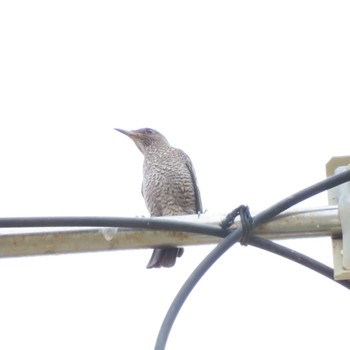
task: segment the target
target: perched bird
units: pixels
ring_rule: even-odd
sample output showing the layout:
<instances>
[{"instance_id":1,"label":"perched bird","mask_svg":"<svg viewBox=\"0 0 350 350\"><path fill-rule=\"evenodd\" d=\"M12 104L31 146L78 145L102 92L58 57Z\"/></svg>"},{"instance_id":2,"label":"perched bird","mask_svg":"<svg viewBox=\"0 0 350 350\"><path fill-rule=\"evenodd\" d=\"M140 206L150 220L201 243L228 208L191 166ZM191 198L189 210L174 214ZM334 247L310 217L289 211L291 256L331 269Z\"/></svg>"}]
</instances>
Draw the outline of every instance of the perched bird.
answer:
<instances>
[{"instance_id":1,"label":"perched bird","mask_svg":"<svg viewBox=\"0 0 350 350\"><path fill-rule=\"evenodd\" d=\"M202 203L194 169L191 161L187 154L179 149L172 147L164 136L156 130L149 128L144 128L136 130L128 131L121 129L115 129L131 138L144 156L143 173L142 194L145 200L146 206L151 216L168 216L190 214L198 213L202 212ZM174 266L177 257L180 257L185 249L174 247L155 248L146 268L170 267Z\"/></svg>"}]
</instances>

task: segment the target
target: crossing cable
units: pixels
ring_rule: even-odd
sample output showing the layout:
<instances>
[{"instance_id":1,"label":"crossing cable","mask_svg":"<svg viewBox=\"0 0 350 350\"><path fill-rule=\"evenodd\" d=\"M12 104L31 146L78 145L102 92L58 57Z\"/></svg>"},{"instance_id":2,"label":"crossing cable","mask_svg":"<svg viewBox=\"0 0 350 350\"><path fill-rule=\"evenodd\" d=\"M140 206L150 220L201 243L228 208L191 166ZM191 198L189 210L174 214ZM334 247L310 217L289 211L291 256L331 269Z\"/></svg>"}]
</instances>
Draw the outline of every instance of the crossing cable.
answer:
<instances>
[{"instance_id":1,"label":"crossing cable","mask_svg":"<svg viewBox=\"0 0 350 350\"><path fill-rule=\"evenodd\" d=\"M207 271L225 252L242 238L243 229L242 226L235 229L226 228L228 234L225 239L216 246L202 261L192 273L181 288L170 306L159 331L155 346L155 350L164 350L170 331L178 313L187 298L195 286ZM300 202L317 194L346 182L350 180L350 171L346 171L330 177L293 194L278 202L255 216L252 221L249 229L252 230L258 226L265 223L287 209ZM293 257L293 260L302 264L332 279L333 279L332 269L310 258L306 259L307 257L293 250L288 251L288 249L275 243L271 245L266 244L265 239L249 236L249 232L247 230L248 237L242 239L247 243L265 249L269 247L271 252L272 251L289 258ZM334 281L349 289L350 285L349 281ZM223 227L225 227L225 219Z\"/></svg>"},{"instance_id":2,"label":"crossing cable","mask_svg":"<svg viewBox=\"0 0 350 350\"><path fill-rule=\"evenodd\" d=\"M213 263L234 244L242 239L242 226L234 230L228 226L225 230L218 226L171 220L160 220L156 218L86 217L27 217L25 218L0 218L0 228L8 227L123 227L190 232L215 236L224 238L193 272L180 290L170 307L159 332L156 344L156 350L164 349L172 325L179 311L190 292ZM327 266L295 251L256 236L249 235L250 231L260 225L265 223L292 206L312 196L348 181L350 181L350 171L345 171L309 187L290 196L281 201L255 216L249 225L248 236L241 241L259 248L264 249L292 260L312 269L333 280L333 270ZM349 289L350 285L349 281L334 281Z\"/></svg>"}]
</instances>

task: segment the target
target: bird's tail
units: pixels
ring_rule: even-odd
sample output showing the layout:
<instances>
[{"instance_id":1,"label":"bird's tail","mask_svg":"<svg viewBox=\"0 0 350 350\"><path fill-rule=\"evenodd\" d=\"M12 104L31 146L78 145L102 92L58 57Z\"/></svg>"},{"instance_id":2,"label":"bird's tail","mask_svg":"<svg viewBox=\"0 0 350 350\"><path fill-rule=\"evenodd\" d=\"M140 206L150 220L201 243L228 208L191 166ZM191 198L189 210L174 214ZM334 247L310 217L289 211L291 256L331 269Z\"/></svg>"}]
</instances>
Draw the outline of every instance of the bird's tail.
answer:
<instances>
[{"instance_id":1,"label":"bird's tail","mask_svg":"<svg viewBox=\"0 0 350 350\"><path fill-rule=\"evenodd\" d=\"M147 263L147 268L171 267L175 265L176 259L177 257L181 257L183 255L184 249L182 248L168 248L164 249L154 249L150 260L148 264Z\"/></svg>"}]
</instances>

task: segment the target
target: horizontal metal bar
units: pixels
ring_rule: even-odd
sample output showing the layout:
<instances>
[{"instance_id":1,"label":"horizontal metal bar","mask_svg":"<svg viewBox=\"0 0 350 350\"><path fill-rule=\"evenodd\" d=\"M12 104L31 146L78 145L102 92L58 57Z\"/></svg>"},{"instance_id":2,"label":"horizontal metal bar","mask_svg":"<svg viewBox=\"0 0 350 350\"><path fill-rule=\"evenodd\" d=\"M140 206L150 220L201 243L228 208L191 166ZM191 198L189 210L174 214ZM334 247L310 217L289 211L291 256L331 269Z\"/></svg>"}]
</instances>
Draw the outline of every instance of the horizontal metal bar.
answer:
<instances>
[{"instance_id":1,"label":"horizontal metal bar","mask_svg":"<svg viewBox=\"0 0 350 350\"><path fill-rule=\"evenodd\" d=\"M203 234L197 234L186 232L151 230L139 228L104 227L90 228L71 228L77 222L72 218L11 218L0 219L0 227L8 227L0 229L0 257L15 257L36 255L70 253L100 251L124 249L137 249L171 245L178 246L194 245L218 243L222 238ZM341 234L341 228L337 206L330 207L299 209L290 210L280 215L270 222L257 228L253 233L269 239L282 239L326 236L332 234ZM157 221L166 222L177 222L180 228L182 222L198 224L211 224L213 233L221 231L217 227L225 215L214 215L207 212L199 216L195 215L156 218ZM62 229L34 229L29 227L39 226L38 224L42 219L48 227L52 227L51 223L57 219L60 227L69 226L69 228ZM115 226L113 218L102 218L97 218L102 226ZM24 229L16 228L16 220L22 221ZM88 223L90 218L80 218L82 222ZM235 225L239 225L238 219Z\"/></svg>"}]
</instances>

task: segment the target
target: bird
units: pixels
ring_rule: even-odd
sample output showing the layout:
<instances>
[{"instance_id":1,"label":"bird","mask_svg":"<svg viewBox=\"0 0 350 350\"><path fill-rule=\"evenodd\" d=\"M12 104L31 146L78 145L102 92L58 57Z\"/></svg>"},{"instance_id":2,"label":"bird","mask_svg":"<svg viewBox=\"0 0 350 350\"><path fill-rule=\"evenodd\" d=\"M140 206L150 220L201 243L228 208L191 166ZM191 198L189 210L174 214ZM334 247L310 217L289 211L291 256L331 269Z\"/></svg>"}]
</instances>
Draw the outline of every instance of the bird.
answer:
<instances>
[{"instance_id":1,"label":"bird","mask_svg":"<svg viewBox=\"0 0 350 350\"><path fill-rule=\"evenodd\" d=\"M192 214L198 214L202 213L202 203L200 193L194 168L188 155L180 149L172 147L164 136L159 132L151 128L143 128L129 131L122 129L116 128L114 129L126 135L133 141L144 156L143 171L142 194L144 198L147 209L152 217L162 216L168 216ZM147 265L147 269L164 267L168 268L174 266L177 258L182 256L184 249L180 247L163 247L161 248L155 248Z\"/></svg>"}]
</instances>

